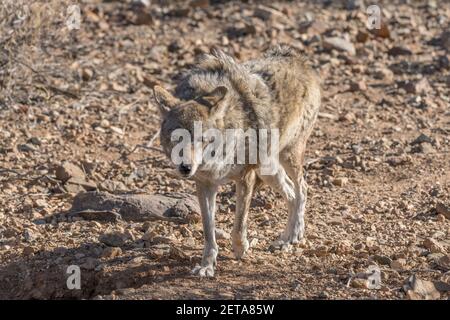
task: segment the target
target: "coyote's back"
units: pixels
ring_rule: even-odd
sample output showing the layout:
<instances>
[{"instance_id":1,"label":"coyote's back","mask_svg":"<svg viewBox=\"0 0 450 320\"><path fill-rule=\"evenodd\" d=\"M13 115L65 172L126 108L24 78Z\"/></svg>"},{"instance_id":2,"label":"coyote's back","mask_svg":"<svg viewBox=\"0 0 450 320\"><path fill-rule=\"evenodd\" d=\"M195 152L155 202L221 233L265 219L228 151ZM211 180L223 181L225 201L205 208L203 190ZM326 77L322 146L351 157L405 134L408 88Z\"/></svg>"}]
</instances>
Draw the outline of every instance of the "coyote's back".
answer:
<instances>
[{"instance_id":1,"label":"coyote's back","mask_svg":"<svg viewBox=\"0 0 450 320\"><path fill-rule=\"evenodd\" d=\"M288 144L293 139L302 139L306 141L310 133L317 116L320 105L321 93L319 79L314 70L308 65L306 60L302 54L295 49L289 46L284 45L274 47L267 51L262 59L250 61L246 63L251 72L258 74L263 80L269 91L270 103L268 104L269 110L261 110L261 113L266 115L270 119L266 120L274 127L279 128L281 136L280 146L282 148Z\"/></svg>"}]
</instances>

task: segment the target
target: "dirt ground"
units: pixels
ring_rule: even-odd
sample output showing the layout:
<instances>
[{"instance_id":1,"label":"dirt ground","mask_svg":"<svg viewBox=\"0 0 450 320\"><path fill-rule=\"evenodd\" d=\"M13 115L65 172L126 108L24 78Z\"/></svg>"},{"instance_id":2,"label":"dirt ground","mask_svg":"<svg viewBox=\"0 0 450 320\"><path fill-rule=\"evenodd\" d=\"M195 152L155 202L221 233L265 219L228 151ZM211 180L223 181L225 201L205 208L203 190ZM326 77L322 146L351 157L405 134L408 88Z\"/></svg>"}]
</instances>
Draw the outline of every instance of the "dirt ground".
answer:
<instances>
[{"instance_id":1,"label":"dirt ground","mask_svg":"<svg viewBox=\"0 0 450 320\"><path fill-rule=\"evenodd\" d=\"M382 28L370 31L366 26L368 15L362 1L154 1L147 7L144 1L79 1L82 19L79 30L66 24L68 1L31 1L22 16L15 8L21 1L2 1L0 15L6 16L0 30L0 299L51 299L66 298L103 299L382 299L449 299L450 196L450 4L445 1L380 1ZM268 251L269 245L281 233L288 217L282 198L266 187L255 195L249 218L249 237L253 246L243 261L234 261L229 238L234 215L234 186L224 185L218 197L217 223L222 235L215 278L203 280L189 274L192 267L200 261L203 243L201 221L185 224L163 221L88 221L57 214L70 208L74 195L85 190L144 193L195 192L193 182L178 180L158 143L159 116L152 95L152 86L157 83L171 90L182 72L193 66L197 57L216 45L243 61L261 55L269 46L286 42L301 50L321 76L324 94L320 117L309 142L306 161L308 188L305 241L285 251ZM81 289L68 290L66 283L68 265L81 267ZM369 267L376 265L381 271L380 287L372 288L367 280ZM409 290L403 285L412 275L415 283ZM105 241L105 235L115 235L111 241ZM71 178L63 179L65 169Z\"/></svg>"}]
</instances>

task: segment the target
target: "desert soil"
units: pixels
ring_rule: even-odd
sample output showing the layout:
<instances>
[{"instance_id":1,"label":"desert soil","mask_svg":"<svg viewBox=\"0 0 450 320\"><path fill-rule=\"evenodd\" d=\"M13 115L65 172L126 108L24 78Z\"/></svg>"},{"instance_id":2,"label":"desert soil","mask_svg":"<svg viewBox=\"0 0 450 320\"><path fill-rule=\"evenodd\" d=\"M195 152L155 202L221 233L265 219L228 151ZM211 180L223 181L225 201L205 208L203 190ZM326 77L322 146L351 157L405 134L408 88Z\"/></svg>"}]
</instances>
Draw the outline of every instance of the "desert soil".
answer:
<instances>
[{"instance_id":1,"label":"desert soil","mask_svg":"<svg viewBox=\"0 0 450 320\"><path fill-rule=\"evenodd\" d=\"M28 19L10 10L21 1L2 1L0 14L6 15L0 31L0 299L82 298L87 299L178 299L182 298L255 299L449 299L450 196L450 53L450 4L444 1L380 1L382 29L368 31L366 7L358 1L186 1L145 4L141 1L80 1L82 22L79 29L69 30L65 22L68 1L31 1ZM191 268L200 261L203 243L201 221L182 224L164 221L87 221L58 214L68 209L76 193L95 189L112 192L154 193L195 192L194 183L177 178L168 159L162 154L158 139L159 115L150 89L157 83L171 90L182 72L193 66L197 58L215 44L242 61L259 56L267 47L286 42L301 50L321 76L324 94L320 117L309 142L306 161L308 188L305 241L285 251L270 252L269 245L281 233L288 217L282 198L266 186L255 195L249 218L249 237L253 246L244 260L235 261L228 236L232 228L235 196L233 184L223 186L218 198L217 223L221 235L216 277L202 280L190 274ZM69 290L66 285L68 265L81 267L81 290ZM376 265L382 274L379 288L368 285L368 268ZM403 285L413 275L417 284L411 290Z\"/></svg>"}]
</instances>

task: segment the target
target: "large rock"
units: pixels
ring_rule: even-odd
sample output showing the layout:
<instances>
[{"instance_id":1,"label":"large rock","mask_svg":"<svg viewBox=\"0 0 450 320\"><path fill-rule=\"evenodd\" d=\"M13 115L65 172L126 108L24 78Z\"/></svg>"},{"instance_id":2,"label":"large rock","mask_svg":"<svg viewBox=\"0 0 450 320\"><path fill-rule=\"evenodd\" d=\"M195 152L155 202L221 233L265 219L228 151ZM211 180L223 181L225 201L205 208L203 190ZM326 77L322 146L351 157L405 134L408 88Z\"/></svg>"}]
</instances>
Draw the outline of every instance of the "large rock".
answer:
<instances>
[{"instance_id":1,"label":"large rock","mask_svg":"<svg viewBox=\"0 0 450 320\"><path fill-rule=\"evenodd\" d=\"M113 221L120 219L135 221L160 220L164 220L182 223L186 223L190 221L198 221L200 218L200 210L196 196L184 193L173 193L169 195L155 194L118 194L116 195L105 192L86 192L76 195L73 201L72 207L67 214L69 216L80 216L87 220L94 220Z\"/></svg>"}]
</instances>

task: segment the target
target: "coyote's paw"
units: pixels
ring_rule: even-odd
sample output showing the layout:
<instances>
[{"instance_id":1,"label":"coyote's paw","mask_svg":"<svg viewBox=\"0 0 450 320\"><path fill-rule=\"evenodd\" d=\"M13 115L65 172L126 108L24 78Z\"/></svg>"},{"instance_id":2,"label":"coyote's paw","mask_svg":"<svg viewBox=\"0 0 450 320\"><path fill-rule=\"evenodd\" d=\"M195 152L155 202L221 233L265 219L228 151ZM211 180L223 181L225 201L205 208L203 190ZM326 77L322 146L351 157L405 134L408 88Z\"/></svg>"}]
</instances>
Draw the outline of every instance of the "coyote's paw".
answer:
<instances>
[{"instance_id":1,"label":"coyote's paw","mask_svg":"<svg viewBox=\"0 0 450 320\"><path fill-rule=\"evenodd\" d=\"M192 271L192 274L197 275L200 277L214 277L214 268L212 265L204 266L196 265Z\"/></svg>"},{"instance_id":2,"label":"coyote's paw","mask_svg":"<svg viewBox=\"0 0 450 320\"><path fill-rule=\"evenodd\" d=\"M235 258L238 260L242 259L248 250L250 246L248 240L246 239L242 241L233 241L232 245Z\"/></svg>"}]
</instances>

